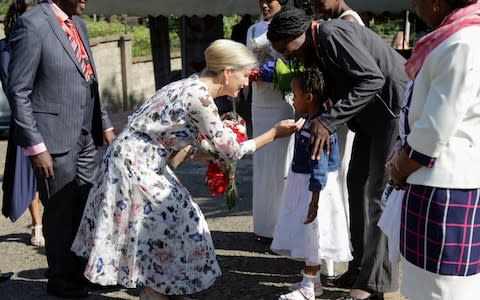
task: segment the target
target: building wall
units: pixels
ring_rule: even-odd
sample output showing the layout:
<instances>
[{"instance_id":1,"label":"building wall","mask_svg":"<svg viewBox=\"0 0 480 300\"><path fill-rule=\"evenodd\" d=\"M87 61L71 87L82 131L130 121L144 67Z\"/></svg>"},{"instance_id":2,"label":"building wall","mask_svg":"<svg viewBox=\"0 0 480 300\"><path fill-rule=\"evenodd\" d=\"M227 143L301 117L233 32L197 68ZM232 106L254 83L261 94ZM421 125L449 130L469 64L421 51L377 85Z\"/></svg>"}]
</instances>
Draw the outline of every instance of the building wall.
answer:
<instances>
[{"instance_id":1,"label":"building wall","mask_svg":"<svg viewBox=\"0 0 480 300\"><path fill-rule=\"evenodd\" d=\"M138 107L142 104L155 93L154 71L153 66L152 57L141 57L139 58L134 58L133 60L131 72L131 92L130 99L131 103L134 107Z\"/></svg>"},{"instance_id":2,"label":"building wall","mask_svg":"<svg viewBox=\"0 0 480 300\"><path fill-rule=\"evenodd\" d=\"M144 102L149 97L153 95L155 91L155 86L153 68L153 64L151 58L139 58L133 59L131 55L131 38L128 36L110 36L106 37L92 38L90 41L99 81L100 96L104 105L108 111L113 113L123 111L135 109Z\"/></svg>"},{"instance_id":3,"label":"building wall","mask_svg":"<svg viewBox=\"0 0 480 300\"><path fill-rule=\"evenodd\" d=\"M91 47L97 72L101 99L108 112L117 112L123 110L122 79L120 49L118 46L118 41L119 37L113 37L103 38L95 38L91 39Z\"/></svg>"}]
</instances>

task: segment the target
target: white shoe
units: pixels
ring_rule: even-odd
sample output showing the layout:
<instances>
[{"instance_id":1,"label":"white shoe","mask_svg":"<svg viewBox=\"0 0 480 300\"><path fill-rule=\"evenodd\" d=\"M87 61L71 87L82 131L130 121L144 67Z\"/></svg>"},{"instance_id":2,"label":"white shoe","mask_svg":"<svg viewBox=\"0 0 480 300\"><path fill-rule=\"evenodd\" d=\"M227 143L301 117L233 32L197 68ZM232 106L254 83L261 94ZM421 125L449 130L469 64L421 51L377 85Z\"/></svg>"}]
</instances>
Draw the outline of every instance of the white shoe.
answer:
<instances>
[{"instance_id":1,"label":"white shoe","mask_svg":"<svg viewBox=\"0 0 480 300\"><path fill-rule=\"evenodd\" d=\"M315 293L313 289L305 287L301 287L301 288L295 290L287 294L281 295L278 300L315 300Z\"/></svg>"},{"instance_id":2,"label":"white shoe","mask_svg":"<svg viewBox=\"0 0 480 300\"><path fill-rule=\"evenodd\" d=\"M314 283L314 292L317 297L322 295L323 293L323 287L321 281ZM300 289L300 287L301 281L299 282L293 283L289 286L289 290L292 291L299 289Z\"/></svg>"},{"instance_id":3,"label":"white shoe","mask_svg":"<svg viewBox=\"0 0 480 300\"><path fill-rule=\"evenodd\" d=\"M45 245L45 240L44 238L42 228L44 227L41 225L34 225L32 227L31 244L34 246L40 247L44 247Z\"/></svg>"}]
</instances>

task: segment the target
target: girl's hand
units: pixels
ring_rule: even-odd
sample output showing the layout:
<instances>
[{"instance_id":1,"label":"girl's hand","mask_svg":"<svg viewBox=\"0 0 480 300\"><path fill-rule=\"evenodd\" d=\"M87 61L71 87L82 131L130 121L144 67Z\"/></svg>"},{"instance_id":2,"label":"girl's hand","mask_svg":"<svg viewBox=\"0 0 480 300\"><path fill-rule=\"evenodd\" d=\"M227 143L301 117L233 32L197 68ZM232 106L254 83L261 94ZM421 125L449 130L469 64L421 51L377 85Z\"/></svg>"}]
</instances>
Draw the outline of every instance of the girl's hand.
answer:
<instances>
[{"instance_id":1,"label":"girl's hand","mask_svg":"<svg viewBox=\"0 0 480 300\"><path fill-rule=\"evenodd\" d=\"M318 210L318 204L320 195L320 191L312 191L312 197L309 206L306 219L304 222L304 224L308 224L313 222L316 219Z\"/></svg>"},{"instance_id":2,"label":"girl's hand","mask_svg":"<svg viewBox=\"0 0 480 300\"><path fill-rule=\"evenodd\" d=\"M304 222L304 224L308 224L313 222L316 219L317 215L318 207L318 203L313 201L311 201L308 208L307 217Z\"/></svg>"}]
</instances>

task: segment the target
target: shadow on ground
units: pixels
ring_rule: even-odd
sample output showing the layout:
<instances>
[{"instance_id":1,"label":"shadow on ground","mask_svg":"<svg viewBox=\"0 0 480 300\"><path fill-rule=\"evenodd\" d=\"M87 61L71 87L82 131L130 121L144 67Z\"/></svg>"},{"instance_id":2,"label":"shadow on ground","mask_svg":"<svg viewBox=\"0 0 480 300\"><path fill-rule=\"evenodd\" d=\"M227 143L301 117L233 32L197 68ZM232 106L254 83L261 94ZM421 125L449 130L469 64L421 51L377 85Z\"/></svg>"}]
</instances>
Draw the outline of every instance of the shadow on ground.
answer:
<instances>
[{"instance_id":1,"label":"shadow on ground","mask_svg":"<svg viewBox=\"0 0 480 300\"><path fill-rule=\"evenodd\" d=\"M274 254L269 250L270 244L256 241L254 233L248 232L231 232L213 231L212 235L217 254L217 258L221 267L223 274L210 289L194 295L195 299L255 299L257 300L278 299L279 295L287 293L289 284L301 280L300 270L303 268L303 263L285 258ZM324 294L320 299L335 299L345 294L345 290L333 289L325 289Z\"/></svg>"},{"instance_id":2,"label":"shadow on ground","mask_svg":"<svg viewBox=\"0 0 480 300\"><path fill-rule=\"evenodd\" d=\"M37 300L45 300L62 299L51 295L47 294L46 289L46 281L26 280L18 278L16 279L12 279L6 282L2 283L1 288L2 292L1 299L4 300L34 299ZM107 291L104 290L100 291L93 291L88 298L94 300L109 300L124 299L124 298L105 295L102 295ZM42 272L42 270L28 270L21 273L35 273ZM132 291L132 295L138 295L137 291Z\"/></svg>"}]
</instances>

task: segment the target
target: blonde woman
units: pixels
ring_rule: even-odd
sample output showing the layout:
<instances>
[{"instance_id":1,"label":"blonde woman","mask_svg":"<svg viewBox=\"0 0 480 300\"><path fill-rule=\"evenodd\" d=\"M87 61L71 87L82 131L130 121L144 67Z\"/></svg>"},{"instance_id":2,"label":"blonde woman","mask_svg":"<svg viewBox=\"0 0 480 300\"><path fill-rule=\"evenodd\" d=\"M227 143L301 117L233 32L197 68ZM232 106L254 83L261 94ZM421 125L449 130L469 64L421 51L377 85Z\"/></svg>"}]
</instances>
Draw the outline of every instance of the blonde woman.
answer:
<instances>
[{"instance_id":1,"label":"blonde woman","mask_svg":"<svg viewBox=\"0 0 480 300\"><path fill-rule=\"evenodd\" d=\"M131 116L128 124L107 150L97 183L91 191L76 239L72 247L73 251L89 260L84 274L88 280L104 285L120 284L129 288L142 287L140 299L167 299L174 296L182 300L183 295L195 293L210 287L221 273L215 254L211 236L204 216L192 197L167 164L172 153L188 145L198 146L198 136L203 135L211 144L219 156L229 160L238 160L280 137L289 136L302 125L291 120L283 121L256 138L240 143L236 143L236 135L221 122L213 98L225 95L236 97L241 89L248 84L248 78L256 59L244 45L230 40L216 40L205 50L206 70L163 87ZM206 158L199 151L196 158Z\"/></svg>"}]
</instances>

